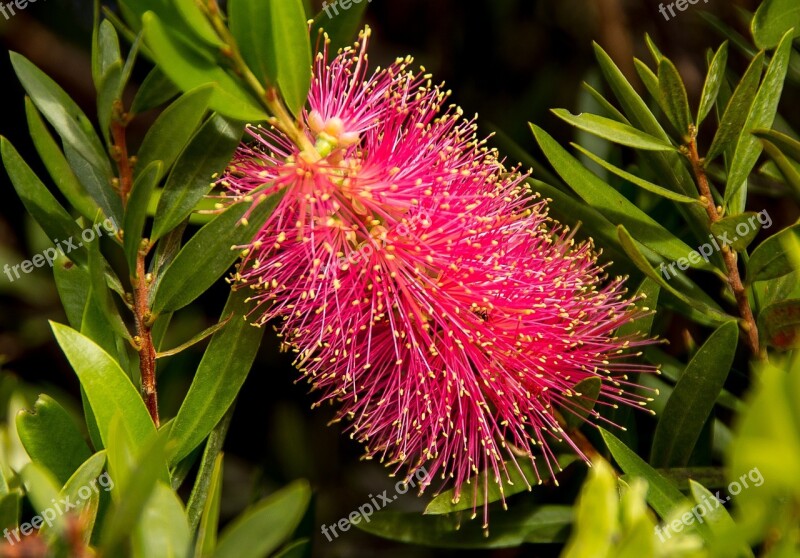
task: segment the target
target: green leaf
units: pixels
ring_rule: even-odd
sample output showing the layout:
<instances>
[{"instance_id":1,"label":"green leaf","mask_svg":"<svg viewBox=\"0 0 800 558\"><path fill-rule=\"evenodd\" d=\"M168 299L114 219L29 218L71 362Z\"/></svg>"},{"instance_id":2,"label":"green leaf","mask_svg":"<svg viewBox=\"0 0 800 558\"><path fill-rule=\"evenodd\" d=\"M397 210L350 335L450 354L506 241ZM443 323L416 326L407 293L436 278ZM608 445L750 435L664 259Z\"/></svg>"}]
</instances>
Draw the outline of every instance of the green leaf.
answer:
<instances>
[{"instance_id":1,"label":"green leaf","mask_svg":"<svg viewBox=\"0 0 800 558\"><path fill-rule=\"evenodd\" d=\"M59 484L56 478L45 468L35 463L30 462L19 473L25 487L27 496L34 508L34 509L43 511L51 507L53 502L59 494Z\"/></svg>"},{"instance_id":2,"label":"green leaf","mask_svg":"<svg viewBox=\"0 0 800 558\"><path fill-rule=\"evenodd\" d=\"M55 184L70 204L82 215L90 220L94 220L100 210L97 204L80 183L68 163L63 153L51 135L35 106L27 96L25 102L27 121L31 137L41 159Z\"/></svg>"},{"instance_id":3,"label":"green leaf","mask_svg":"<svg viewBox=\"0 0 800 558\"><path fill-rule=\"evenodd\" d=\"M130 111L133 114L138 114L159 106L165 103L179 94L180 90L158 67L154 67L148 74L139 87L132 103Z\"/></svg>"},{"instance_id":4,"label":"green leaf","mask_svg":"<svg viewBox=\"0 0 800 558\"><path fill-rule=\"evenodd\" d=\"M274 0L261 1L255 0L229 0L228 10L229 26L247 64L262 85L267 84L276 85L278 77L278 56L284 54L274 47L274 30L276 26L273 20L273 13L272 4L279 3Z\"/></svg>"},{"instance_id":5,"label":"green leaf","mask_svg":"<svg viewBox=\"0 0 800 558\"><path fill-rule=\"evenodd\" d=\"M762 309L758 317L758 326L763 344L782 350L795 349L800 348L800 299L791 299L772 304Z\"/></svg>"},{"instance_id":6,"label":"green leaf","mask_svg":"<svg viewBox=\"0 0 800 558\"><path fill-rule=\"evenodd\" d=\"M14 489L0 496L0 528L12 530L18 526L19 522L22 498L22 492L18 489Z\"/></svg>"},{"instance_id":7,"label":"green leaf","mask_svg":"<svg viewBox=\"0 0 800 558\"><path fill-rule=\"evenodd\" d=\"M68 144L64 143L63 147L66 158L72 170L84 188L99 206L106 217L113 218L116 222L121 222L123 213L121 199L118 193L113 187L112 183L113 177L105 174L89 163L81 154Z\"/></svg>"},{"instance_id":8,"label":"green leaf","mask_svg":"<svg viewBox=\"0 0 800 558\"><path fill-rule=\"evenodd\" d=\"M787 135L774 130L764 129L757 129L752 132L757 137L768 140L780 149L785 154L794 160L800 163L800 142L793 138Z\"/></svg>"},{"instance_id":9,"label":"green leaf","mask_svg":"<svg viewBox=\"0 0 800 558\"><path fill-rule=\"evenodd\" d=\"M662 519L667 518L672 510L686 503L685 498L678 489L608 431L600 428L601 435L613 457L623 471L629 475L645 479L648 483L647 501Z\"/></svg>"},{"instance_id":10,"label":"green leaf","mask_svg":"<svg viewBox=\"0 0 800 558\"><path fill-rule=\"evenodd\" d=\"M762 49L770 49L778 45L785 33L794 28L793 38L800 37L800 5L794 0L766 0L758 6L751 23L752 34L756 45Z\"/></svg>"},{"instance_id":11,"label":"green leaf","mask_svg":"<svg viewBox=\"0 0 800 558\"><path fill-rule=\"evenodd\" d=\"M98 120L100 128L107 145L111 146L110 133L110 128L113 117L114 109L114 103L119 99L122 74L122 64L121 61L111 66L103 76L98 88L97 101Z\"/></svg>"},{"instance_id":12,"label":"green leaf","mask_svg":"<svg viewBox=\"0 0 800 558\"><path fill-rule=\"evenodd\" d=\"M155 314L177 310L189 304L204 292L231 267L240 254L231 248L248 244L276 206L283 193L279 193L251 203L247 201L235 204L202 228L191 238L165 270L155 292L151 308ZM244 219L245 213L249 213L249 217Z\"/></svg>"},{"instance_id":13,"label":"green leaf","mask_svg":"<svg viewBox=\"0 0 800 558\"><path fill-rule=\"evenodd\" d=\"M724 79L728 56L728 41L724 41L719 48L712 59L704 84L698 109L697 118L697 125L699 126L714 106Z\"/></svg>"},{"instance_id":14,"label":"green leaf","mask_svg":"<svg viewBox=\"0 0 800 558\"><path fill-rule=\"evenodd\" d=\"M742 130L757 90L761 76L763 66L764 52L759 52L752 60L728 102L711 145L705 158L706 164L710 163L714 158L723 153L732 145Z\"/></svg>"},{"instance_id":15,"label":"green leaf","mask_svg":"<svg viewBox=\"0 0 800 558\"><path fill-rule=\"evenodd\" d=\"M800 165L789 160L775 145L768 141L762 139L762 143L764 150L767 154L774 162L784 180L793 190L797 196L800 196Z\"/></svg>"},{"instance_id":16,"label":"green leaf","mask_svg":"<svg viewBox=\"0 0 800 558\"><path fill-rule=\"evenodd\" d=\"M191 212L194 207L210 190L212 177L223 170L232 157L241 137L243 125L214 114L194 135L181 153L168 177L157 207L151 238L151 242L162 237L166 233L180 224Z\"/></svg>"},{"instance_id":17,"label":"green leaf","mask_svg":"<svg viewBox=\"0 0 800 558\"><path fill-rule=\"evenodd\" d=\"M669 143L669 138L650 110L609 56L596 42L593 45L598 62L605 77L622 106L633 127L659 139L665 143Z\"/></svg>"},{"instance_id":18,"label":"green leaf","mask_svg":"<svg viewBox=\"0 0 800 558\"><path fill-rule=\"evenodd\" d=\"M657 467L686 466L703 428L712 412L729 372L736 350L738 339L738 324L732 321L719 327L700 348L688 364L684 373L675 387L658 422L653 439L650 463Z\"/></svg>"},{"instance_id":19,"label":"green leaf","mask_svg":"<svg viewBox=\"0 0 800 558\"><path fill-rule=\"evenodd\" d=\"M156 358L163 358L176 355L201 342L226 326L234 315L231 314L217 323L205 329L194 336L184 343L172 349L158 352Z\"/></svg>"},{"instance_id":20,"label":"green leaf","mask_svg":"<svg viewBox=\"0 0 800 558\"><path fill-rule=\"evenodd\" d=\"M761 363L755 371L759 380L748 398L746 411L738 420L734 440L729 446L726 462L730 480L736 480L741 474L757 472L762 483L756 488L742 491L736 498L736 505L745 512L775 505L775 499L767 499L768 495L788 503L800 493L800 417L795 399L800 391L800 380L796 357L792 360L776 359L771 363Z\"/></svg>"},{"instance_id":21,"label":"green leaf","mask_svg":"<svg viewBox=\"0 0 800 558\"><path fill-rule=\"evenodd\" d=\"M223 454L219 453L214 461L214 465L210 481L210 492L207 497L203 509L197 533L195 548L195 556L202 557L212 555L217 543L217 526L219 521L222 481Z\"/></svg>"},{"instance_id":22,"label":"green leaf","mask_svg":"<svg viewBox=\"0 0 800 558\"><path fill-rule=\"evenodd\" d=\"M729 238L731 241L730 245L736 252L743 252L756 237L761 228L760 226L756 226L757 220L757 214L753 212L740 213L740 214L724 218L711 224L710 228L715 237L720 238ZM740 234L744 228L744 234Z\"/></svg>"},{"instance_id":23,"label":"green leaf","mask_svg":"<svg viewBox=\"0 0 800 558\"><path fill-rule=\"evenodd\" d=\"M689 307L698 310L709 320L715 324L721 324L734 319L720 310L712 307L701 301L689 297L682 292L677 290L673 287L655 271L636 245L634 240L624 226L620 225L617 227L620 243L625 252L638 269L672 295L679 300L683 302Z\"/></svg>"},{"instance_id":24,"label":"green leaf","mask_svg":"<svg viewBox=\"0 0 800 558\"><path fill-rule=\"evenodd\" d=\"M786 77L792 45L791 34L787 32L769 64L762 83L757 92L738 139L728 175L724 196L724 200L731 213L743 212L747 178L754 167L762 151L761 142L750 133L757 128L770 128L774 121ZM741 195L737 196L741 189Z\"/></svg>"},{"instance_id":25,"label":"green leaf","mask_svg":"<svg viewBox=\"0 0 800 558\"><path fill-rule=\"evenodd\" d=\"M100 500L99 493L100 489L107 492L115 483L108 473L102 474L106 461L106 454L104 450L90 456L80 465L64 484L58 495L58 499L61 503L67 499L77 505L73 512L80 513L83 521L82 538L85 544L89 544L91 536L96 519ZM91 487L91 492L89 498L83 499L81 491L83 487ZM61 530L63 523L59 517L54 525L57 530ZM42 535L46 534L51 528L45 524L40 531Z\"/></svg>"},{"instance_id":26,"label":"green leaf","mask_svg":"<svg viewBox=\"0 0 800 558\"><path fill-rule=\"evenodd\" d=\"M451 488L435 496L425 508L424 515L439 515L482 507L485 504L499 501L524 491L531 491L533 487L541 484L539 472L530 459L520 458L515 462L510 460L502 463L501 470L502 485L498 483L493 469L483 471L476 475L470 476L464 486L464 491L457 499L455 489ZM562 471L579 458L573 454L558 455L557 471ZM473 492L472 487L478 487L477 491Z\"/></svg>"},{"instance_id":27,"label":"green leaf","mask_svg":"<svg viewBox=\"0 0 800 558\"><path fill-rule=\"evenodd\" d=\"M598 459L591 468L578 497L575 507L574 527L570 539L561 555L562 558L588 558L596 556L617 556L613 553L615 544L620 537L618 484L612 468L605 460Z\"/></svg>"},{"instance_id":28,"label":"green leaf","mask_svg":"<svg viewBox=\"0 0 800 558\"><path fill-rule=\"evenodd\" d=\"M21 157L11 143L4 137L0 136L0 151L6 170L19 197L26 209L47 235L50 239L76 239L80 237L81 230L72 218L34 173ZM77 248L69 252L69 258L79 263L85 263L87 259L85 248ZM53 260L57 256L57 252L53 247L53 256Z\"/></svg>"},{"instance_id":29,"label":"green leaf","mask_svg":"<svg viewBox=\"0 0 800 558\"><path fill-rule=\"evenodd\" d=\"M340 49L351 45L362 25L363 16L371 0L354 2L346 11L337 4L328 5L314 17L311 27L310 38L315 41L321 29L327 34L330 40L328 47L330 52L336 52Z\"/></svg>"},{"instance_id":30,"label":"green leaf","mask_svg":"<svg viewBox=\"0 0 800 558\"><path fill-rule=\"evenodd\" d=\"M195 0L175 0L175 7L186 24L186 28L190 29L193 34L204 41L209 45L216 48L220 48L224 46L224 42L220 38L205 14L201 10Z\"/></svg>"},{"instance_id":31,"label":"green leaf","mask_svg":"<svg viewBox=\"0 0 800 558\"><path fill-rule=\"evenodd\" d=\"M701 484L691 479L690 478L689 485L691 494L696 504L695 508L699 513L701 509L704 513L700 515L708 526L712 534L718 539L722 537L733 537L738 538L739 542L736 546L738 556L753 557L753 553L746 541L743 538L736 536L737 526L724 506L710 504L717 501L715 495Z\"/></svg>"},{"instance_id":32,"label":"green leaf","mask_svg":"<svg viewBox=\"0 0 800 558\"><path fill-rule=\"evenodd\" d=\"M576 143L570 144L594 162L610 172L643 189L652 193L679 203L694 203L700 205L706 205L698 199L692 198L669 190L645 180L623 170L609 163Z\"/></svg>"},{"instance_id":33,"label":"green leaf","mask_svg":"<svg viewBox=\"0 0 800 558\"><path fill-rule=\"evenodd\" d=\"M603 74L610 86L632 126L665 142L669 143L669 137L645 103L605 51L594 43L595 53ZM664 185L675 191L691 197L699 197L696 185L685 163L685 158L676 151L646 151L639 153L643 161L664 181ZM693 204L685 207L679 206L677 211L686 219L695 235L699 240L707 235L707 217L703 209Z\"/></svg>"},{"instance_id":34,"label":"green leaf","mask_svg":"<svg viewBox=\"0 0 800 558\"><path fill-rule=\"evenodd\" d=\"M675 149L671 144L641 131L631 126L600 116L586 113L579 115L573 115L565 109L550 109L553 113L575 127L616 143L644 150L667 151Z\"/></svg>"},{"instance_id":35,"label":"green leaf","mask_svg":"<svg viewBox=\"0 0 800 558\"><path fill-rule=\"evenodd\" d=\"M277 81L288 108L298 118L306 102L311 80L311 50L308 32L308 26L302 0L270 0L271 20L273 24L271 46L278 55L277 60ZM249 0L254 3L259 0Z\"/></svg>"},{"instance_id":36,"label":"green leaf","mask_svg":"<svg viewBox=\"0 0 800 558\"><path fill-rule=\"evenodd\" d=\"M665 257L674 260L684 257L692 251L690 247L677 238L659 223L641 210L621 194L601 180L582 165L541 128L531 125L534 134L543 152L556 171L583 200L597 209L615 223L624 225L634 233L638 241ZM701 269L712 270L714 266L704 261L692 266Z\"/></svg>"},{"instance_id":37,"label":"green leaf","mask_svg":"<svg viewBox=\"0 0 800 558\"><path fill-rule=\"evenodd\" d=\"M417 513L382 511L354 524L359 529L383 538L410 544L443 548L515 548L525 543L561 543L565 541L572 521L573 511L570 506L558 505L538 505L527 502L508 511L493 515L488 535L481 521L462 521L461 513L423 517Z\"/></svg>"},{"instance_id":38,"label":"green leaf","mask_svg":"<svg viewBox=\"0 0 800 558\"><path fill-rule=\"evenodd\" d=\"M231 292L222 316L234 315L226 327L214 334L197 370L188 393L179 410L169 436L175 443L170 461L174 465L198 446L224 415L237 395L252 365L263 335L263 329L254 327L244 319L249 310L247 300L249 288Z\"/></svg>"},{"instance_id":39,"label":"green leaf","mask_svg":"<svg viewBox=\"0 0 800 558\"><path fill-rule=\"evenodd\" d=\"M108 445L111 420L117 412L122 417L126 431L139 447L155 434L156 429L138 392L126 374L112 358L91 340L69 327L50 321L56 339L76 373L87 396L96 417L104 445Z\"/></svg>"},{"instance_id":40,"label":"green leaf","mask_svg":"<svg viewBox=\"0 0 800 558\"><path fill-rule=\"evenodd\" d=\"M98 32L96 38L97 42L93 43L92 52L92 70L93 78L96 88L99 90L103 78L114 64L122 65L122 61L118 36L111 22L104 20L99 25Z\"/></svg>"},{"instance_id":41,"label":"green leaf","mask_svg":"<svg viewBox=\"0 0 800 558\"><path fill-rule=\"evenodd\" d=\"M658 77L645 63L634 57L634 66L642 82L650 95L664 114L668 114L669 109L666 105L665 97L662 95Z\"/></svg>"},{"instance_id":42,"label":"green leaf","mask_svg":"<svg viewBox=\"0 0 800 558\"><path fill-rule=\"evenodd\" d=\"M17 76L33 102L66 143L73 147L87 161L106 175L111 176L111 167L102 144L89 120L75 103L57 84L22 55L12 52L10 57Z\"/></svg>"},{"instance_id":43,"label":"green leaf","mask_svg":"<svg viewBox=\"0 0 800 558\"><path fill-rule=\"evenodd\" d=\"M178 495L162 483L157 483L152 494L143 509L132 538L133 555L150 558L188 558L192 539L182 503Z\"/></svg>"},{"instance_id":44,"label":"green leaf","mask_svg":"<svg viewBox=\"0 0 800 558\"><path fill-rule=\"evenodd\" d=\"M140 248L147 215L148 204L162 171L162 163L159 159L150 163L136 178L127 203L123 228L124 249L131 274L135 273L137 256Z\"/></svg>"},{"instance_id":45,"label":"green leaf","mask_svg":"<svg viewBox=\"0 0 800 558\"><path fill-rule=\"evenodd\" d=\"M160 160L163 164L161 171L166 174L201 122L206 112L213 89L210 85L205 85L188 92L180 97L162 112L148 131L137 154L137 169L145 169L152 161ZM162 178L164 174L158 174L157 181Z\"/></svg>"},{"instance_id":46,"label":"green leaf","mask_svg":"<svg viewBox=\"0 0 800 558\"><path fill-rule=\"evenodd\" d=\"M800 224L796 224L773 235L760 244L752 253L747 263L747 284L783 276L796 270L796 266L787 253L786 243L793 237L796 239L800 238Z\"/></svg>"},{"instance_id":47,"label":"green leaf","mask_svg":"<svg viewBox=\"0 0 800 558\"><path fill-rule=\"evenodd\" d=\"M311 489L305 481L295 481L295 482L266 498L240 515L222 533L212 558L261 558L276 550L291 536L305 513L311 497Z\"/></svg>"},{"instance_id":48,"label":"green leaf","mask_svg":"<svg viewBox=\"0 0 800 558\"><path fill-rule=\"evenodd\" d=\"M686 90L678 70L668 58L661 58L658 65L658 81L667 116L681 136L687 136L689 132L689 125L692 124L691 117Z\"/></svg>"},{"instance_id":49,"label":"green leaf","mask_svg":"<svg viewBox=\"0 0 800 558\"><path fill-rule=\"evenodd\" d=\"M70 325L80 331L83 312L89 299L89 273L85 268L77 266L63 256L59 256L53 265L53 273L58 291L58 297L63 307Z\"/></svg>"},{"instance_id":50,"label":"green leaf","mask_svg":"<svg viewBox=\"0 0 800 558\"><path fill-rule=\"evenodd\" d=\"M152 514L151 502L160 480L165 482L164 451L166 436L151 436L147 443L131 438L126 431L121 415L117 414L109 430L117 434L109 446L108 460L116 485L116 490L111 494L114 498L114 506L105 517L100 538L100 556L123 556L120 546L131 540L132 532L146 512ZM188 539L186 545L188 549Z\"/></svg>"},{"instance_id":51,"label":"green leaf","mask_svg":"<svg viewBox=\"0 0 800 558\"><path fill-rule=\"evenodd\" d=\"M17 415L16 422L19 437L28 454L34 462L50 471L62 486L85 460L91 456L91 452L71 417L56 401L45 394L40 394L32 411L22 411Z\"/></svg>"},{"instance_id":52,"label":"green leaf","mask_svg":"<svg viewBox=\"0 0 800 558\"><path fill-rule=\"evenodd\" d=\"M243 121L265 121L268 116L250 93L246 91L241 83L230 76L223 68L219 66L211 52L198 50L177 32L171 29L152 12L144 13L143 20L146 41L153 52L156 62L164 73L179 87L185 92L206 84L213 84L213 91L209 104L210 108L226 116Z\"/></svg>"},{"instance_id":53,"label":"green leaf","mask_svg":"<svg viewBox=\"0 0 800 558\"><path fill-rule=\"evenodd\" d=\"M596 103L606 112L608 116L622 123L630 125L630 123L624 115L608 100L593 87L586 82L581 83L583 90L586 90Z\"/></svg>"}]
</instances>

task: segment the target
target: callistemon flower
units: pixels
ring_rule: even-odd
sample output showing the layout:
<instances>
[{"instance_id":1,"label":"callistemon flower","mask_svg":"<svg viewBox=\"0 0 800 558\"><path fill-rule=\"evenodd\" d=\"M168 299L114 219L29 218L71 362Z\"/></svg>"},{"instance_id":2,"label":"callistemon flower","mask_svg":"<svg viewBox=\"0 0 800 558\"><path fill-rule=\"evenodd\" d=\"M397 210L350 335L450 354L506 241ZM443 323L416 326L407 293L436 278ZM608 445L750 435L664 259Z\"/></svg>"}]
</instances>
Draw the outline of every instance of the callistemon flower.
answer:
<instances>
[{"instance_id":1,"label":"callistemon flower","mask_svg":"<svg viewBox=\"0 0 800 558\"><path fill-rule=\"evenodd\" d=\"M463 119L459 108L442 108L447 95L425 75L409 71L410 58L367 73L367 29L354 49L346 49L329 62L326 50L317 56L304 124L310 147L297 147L278 129L248 128L253 140L241 146L222 183L238 198L284 192L277 208L245 251L234 280L253 289L257 324L275 323L286 346L297 353L297 366L320 394L319 401L337 401L353 435L366 446L366 454L410 475L423 467L429 472L422 489L440 476L439 489L453 485L458 498L468 483L474 507L479 491L487 492L490 475L498 484L521 459L531 459L545 477L552 476L555 456L547 444L563 439L581 454L557 420L553 405L568 413L575 408L574 385L594 375L602 379L601 405L642 404L644 398L625 391L628 372L653 370L626 362L631 348L651 341L614 336L617 328L640 315L625 294L621 279L607 280L591 242L576 243L569 232L548 217L546 203L529 192L524 174L504 168L495 152L476 139L476 121ZM481 486L468 480L479 471L488 471ZM533 457L536 446L544 457L542 465Z\"/></svg>"}]
</instances>

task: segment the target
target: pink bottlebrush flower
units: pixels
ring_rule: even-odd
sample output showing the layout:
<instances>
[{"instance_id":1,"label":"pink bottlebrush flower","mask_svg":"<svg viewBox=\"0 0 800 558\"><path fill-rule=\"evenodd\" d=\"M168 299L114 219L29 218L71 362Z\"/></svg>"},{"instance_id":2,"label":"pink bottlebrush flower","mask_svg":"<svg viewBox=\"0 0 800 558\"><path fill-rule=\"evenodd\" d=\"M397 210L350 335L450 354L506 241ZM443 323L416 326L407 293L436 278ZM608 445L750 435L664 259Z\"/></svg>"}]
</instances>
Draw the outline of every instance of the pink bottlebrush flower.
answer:
<instances>
[{"instance_id":1,"label":"pink bottlebrush flower","mask_svg":"<svg viewBox=\"0 0 800 558\"><path fill-rule=\"evenodd\" d=\"M458 108L441 109L448 94L430 84L428 76L410 72L408 58L367 75L367 29L354 49L346 49L329 62L326 51L318 55L304 122L315 153L304 152L277 130L249 129L253 142L241 146L222 183L236 196L286 191L280 203L249 247L234 280L253 289L258 308L257 324L280 319L279 333L288 347L298 353L297 365L323 400L337 401L355 436L366 445L366 454L412 474L423 466L429 471L423 490L437 474L460 495L470 476L489 470L498 482L508 475L506 460L534 459L532 446L540 446L549 476L556 459L547 443L564 439L576 449L554 416L553 406L568 410L574 405L572 389L580 380L597 375L603 379L600 405L642 405L644 398L625 391L628 373L653 369L624 362L628 349L651 341L614 337L617 327L638 316L619 279L607 282L591 242L576 244L567 230L548 218L546 204L529 193L523 174L505 171L495 152L476 139L476 121L463 119ZM489 484L471 486L473 505Z\"/></svg>"}]
</instances>

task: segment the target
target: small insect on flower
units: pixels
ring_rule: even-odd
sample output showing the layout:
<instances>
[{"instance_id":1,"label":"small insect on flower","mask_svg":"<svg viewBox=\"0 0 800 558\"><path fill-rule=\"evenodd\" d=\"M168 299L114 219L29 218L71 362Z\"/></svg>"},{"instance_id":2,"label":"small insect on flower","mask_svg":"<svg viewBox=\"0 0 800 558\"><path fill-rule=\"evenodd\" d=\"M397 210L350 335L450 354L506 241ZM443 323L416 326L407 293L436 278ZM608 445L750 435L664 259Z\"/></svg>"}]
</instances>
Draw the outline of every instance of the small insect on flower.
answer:
<instances>
[{"instance_id":1,"label":"small insect on flower","mask_svg":"<svg viewBox=\"0 0 800 558\"><path fill-rule=\"evenodd\" d=\"M556 458L548 443L564 440L582 455L558 422L554 406L568 413L579 407L572 389L585 378L598 377L602 383L599 405L641 405L645 398L626 391L628 373L654 371L649 367L628 362L630 350L652 340L614 335L618 327L640 316L619 279L607 279L591 242L576 243L571 233L548 216L546 202L529 190L526 174L505 169L496 152L476 137L476 119L465 119L459 108L443 106L449 93L431 83L429 74L410 71L411 58L399 59L387 68L368 71L368 27L355 45L330 59L326 48L317 55L304 123L308 147L298 147L279 129L248 128L252 141L240 147L222 182L237 199L259 192L283 192L283 198L246 251L235 276L236 285L252 288L257 324L275 322L285 345L297 354L296 365L321 395L317 404L331 399L341 405L340 416L373 457L410 476L424 466L429 473L422 490L440 476L438 491L453 485L457 499L469 483L474 509L491 476L500 485L522 458L533 462L538 475L553 476ZM480 486L469 478L485 470Z\"/></svg>"}]
</instances>

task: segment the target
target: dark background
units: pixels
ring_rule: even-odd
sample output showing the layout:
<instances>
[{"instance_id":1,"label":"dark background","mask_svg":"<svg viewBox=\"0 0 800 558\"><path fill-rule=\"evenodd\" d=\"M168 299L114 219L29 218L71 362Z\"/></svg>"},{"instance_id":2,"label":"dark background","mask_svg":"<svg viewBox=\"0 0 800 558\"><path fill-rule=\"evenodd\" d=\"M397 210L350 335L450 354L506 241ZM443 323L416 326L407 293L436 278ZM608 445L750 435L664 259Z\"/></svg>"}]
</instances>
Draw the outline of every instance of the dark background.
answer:
<instances>
[{"instance_id":1,"label":"dark background","mask_svg":"<svg viewBox=\"0 0 800 558\"><path fill-rule=\"evenodd\" d=\"M453 91L452 101L462 106L466 114L479 113L481 125L494 125L539 157L526 122L535 122L566 143L573 132L547 111L555 106L576 110L581 81L596 77L592 41L602 44L638 88L641 84L633 71L632 56L651 62L643 40L646 31L677 65L689 89L690 101L695 107L704 76L706 48L716 48L723 38L700 17L703 12L713 13L748 36L741 10L753 10L757 2L702 1L666 22L653 0L488 0L469 2L454 0L372 0L365 19L373 28L370 62L384 66L396 57L409 54ZM410 547L371 537L352 529L330 544L318 533L321 523L333 524L386 488L393 494L393 483L379 463L359 461L360 447L340 432L342 425L325 426L335 413L329 407L311 411L312 398L291 364L290 355L279 353L276 339L269 327L260 354L240 397L226 446L223 520L227 520L252 501L296 478L307 477L315 488L317 509L311 524L316 537L314 556L488 556L550 556L556 549L539 547L487 552L452 552ZM46 175L27 136L22 92L4 50L20 51L62 85L90 116L94 114L94 91L90 75L91 1L40 0L6 22L0 15L0 134L8 137L43 179ZM51 270L43 268L12 283L0 274L0 368L7 379L12 375L63 402L76 401L78 383L51 336L47 320L66 321L55 293ZM0 172L0 266L29 258L49 242L26 215L4 172ZM174 416L203 347L160 363L159 392L163 417ZM216 321L227 292L222 283L173 321L171 346ZM392 511L422 508L429 498L407 495L391 506ZM131 127L131 143L136 146L155 114L146 114ZM746 60L732 49L729 64L740 72ZM133 80L134 85L146 75L147 63L140 63Z\"/></svg>"}]
</instances>

